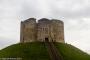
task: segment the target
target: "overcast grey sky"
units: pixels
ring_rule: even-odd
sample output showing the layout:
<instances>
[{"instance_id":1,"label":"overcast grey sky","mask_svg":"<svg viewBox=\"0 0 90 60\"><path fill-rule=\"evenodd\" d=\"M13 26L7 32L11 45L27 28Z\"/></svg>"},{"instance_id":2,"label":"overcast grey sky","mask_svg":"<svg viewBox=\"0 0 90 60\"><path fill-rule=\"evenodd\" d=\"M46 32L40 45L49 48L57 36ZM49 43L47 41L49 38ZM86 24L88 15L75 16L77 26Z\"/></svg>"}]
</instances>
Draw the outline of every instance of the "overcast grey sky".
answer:
<instances>
[{"instance_id":1,"label":"overcast grey sky","mask_svg":"<svg viewBox=\"0 0 90 60\"><path fill-rule=\"evenodd\" d=\"M0 49L5 48L5 47L19 42L20 32L20 21L22 21L31 17L34 17L38 19L43 18L47 18L52 19L52 18L56 19L60 19L60 20L64 21L65 27L65 39L66 43L67 43L71 44L81 49L86 52L90 53L90 0L0 0Z\"/></svg>"}]
</instances>

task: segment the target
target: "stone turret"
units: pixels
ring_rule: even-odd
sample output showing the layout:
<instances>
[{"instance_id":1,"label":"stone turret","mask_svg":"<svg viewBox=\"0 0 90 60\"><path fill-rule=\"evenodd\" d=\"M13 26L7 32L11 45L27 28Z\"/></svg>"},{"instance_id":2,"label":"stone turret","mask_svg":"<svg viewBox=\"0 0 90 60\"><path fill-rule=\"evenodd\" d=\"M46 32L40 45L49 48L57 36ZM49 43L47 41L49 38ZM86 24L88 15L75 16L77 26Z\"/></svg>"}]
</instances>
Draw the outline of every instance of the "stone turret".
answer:
<instances>
[{"instance_id":1,"label":"stone turret","mask_svg":"<svg viewBox=\"0 0 90 60\"><path fill-rule=\"evenodd\" d=\"M38 21L37 23L35 18L31 18L29 19L28 19L24 21L21 22L21 37L20 41L21 43L26 42L32 42L36 41L45 42L43 41L48 40L49 42L53 42L51 41L56 42L60 42L64 43L64 23L62 21L54 19L50 20L45 18L43 18L39 20Z\"/></svg>"},{"instance_id":2,"label":"stone turret","mask_svg":"<svg viewBox=\"0 0 90 60\"><path fill-rule=\"evenodd\" d=\"M31 42L35 40L36 40L36 19L35 18L31 18L22 22L21 23L21 42Z\"/></svg>"},{"instance_id":3,"label":"stone turret","mask_svg":"<svg viewBox=\"0 0 90 60\"><path fill-rule=\"evenodd\" d=\"M52 32L54 36L54 41L63 42L64 42L64 23L62 21L55 19L50 20L52 21L52 25L51 23L52 27Z\"/></svg>"}]
</instances>

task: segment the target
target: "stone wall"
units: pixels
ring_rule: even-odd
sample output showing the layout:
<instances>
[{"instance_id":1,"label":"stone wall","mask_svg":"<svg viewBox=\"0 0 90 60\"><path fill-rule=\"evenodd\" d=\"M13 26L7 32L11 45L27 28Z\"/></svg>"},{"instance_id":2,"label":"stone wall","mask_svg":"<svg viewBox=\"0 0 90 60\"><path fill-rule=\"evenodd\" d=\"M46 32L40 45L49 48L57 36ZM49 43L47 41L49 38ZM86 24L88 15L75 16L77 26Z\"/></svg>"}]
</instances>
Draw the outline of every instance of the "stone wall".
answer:
<instances>
[{"instance_id":1,"label":"stone wall","mask_svg":"<svg viewBox=\"0 0 90 60\"><path fill-rule=\"evenodd\" d=\"M52 33L54 37L53 36L54 41L59 42L64 42L64 25L62 21L54 19L50 20L52 21Z\"/></svg>"},{"instance_id":2,"label":"stone wall","mask_svg":"<svg viewBox=\"0 0 90 60\"><path fill-rule=\"evenodd\" d=\"M31 42L36 40L36 19L33 18L30 18L30 19L23 21L23 24L21 23L21 27L22 27L21 29L21 42ZM23 27L22 26L23 26Z\"/></svg>"},{"instance_id":3,"label":"stone wall","mask_svg":"<svg viewBox=\"0 0 90 60\"><path fill-rule=\"evenodd\" d=\"M50 20L45 18L38 20L37 24L36 21L36 19L32 18L29 19L22 22L21 23L21 37L20 42L32 42L37 41L44 42L46 38L47 39L48 39L50 43L51 41L58 42L63 42L64 44L64 23L62 21L54 19Z\"/></svg>"},{"instance_id":4,"label":"stone wall","mask_svg":"<svg viewBox=\"0 0 90 60\"><path fill-rule=\"evenodd\" d=\"M45 38L48 38L50 41L50 33L49 35L50 29L49 31L50 27L50 21L48 19L44 18L42 19L40 19L37 24L38 24L38 28L36 29L38 29L37 34L37 40L40 41L45 41Z\"/></svg>"}]
</instances>

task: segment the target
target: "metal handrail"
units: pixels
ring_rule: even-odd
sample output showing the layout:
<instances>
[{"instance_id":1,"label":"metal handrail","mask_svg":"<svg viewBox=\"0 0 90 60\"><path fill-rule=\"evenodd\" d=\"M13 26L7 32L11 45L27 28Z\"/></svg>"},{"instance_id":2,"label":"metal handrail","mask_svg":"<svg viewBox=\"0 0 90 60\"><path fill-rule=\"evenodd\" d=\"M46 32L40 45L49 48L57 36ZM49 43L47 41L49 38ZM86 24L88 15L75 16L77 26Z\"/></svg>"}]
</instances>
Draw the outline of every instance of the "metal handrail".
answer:
<instances>
[{"instance_id":1,"label":"metal handrail","mask_svg":"<svg viewBox=\"0 0 90 60\"><path fill-rule=\"evenodd\" d=\"M51 60L63 60L63 58L58 51L56 47L55 47L53 42L49 42L47 39L45 42L45 45L47 49L50 56Z\"/></svg>"}]
</instances>

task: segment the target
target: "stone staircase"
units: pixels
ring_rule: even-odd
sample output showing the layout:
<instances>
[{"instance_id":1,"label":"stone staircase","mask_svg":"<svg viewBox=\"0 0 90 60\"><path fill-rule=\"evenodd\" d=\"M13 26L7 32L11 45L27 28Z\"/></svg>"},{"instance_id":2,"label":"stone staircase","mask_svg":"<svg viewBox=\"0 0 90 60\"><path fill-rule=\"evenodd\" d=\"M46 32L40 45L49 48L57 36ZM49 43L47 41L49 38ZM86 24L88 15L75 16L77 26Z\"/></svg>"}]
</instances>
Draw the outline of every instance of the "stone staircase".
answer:
<instances>
[{"instance_id":1,"label":"stone staircase","mask_svg":"<svg viewBox=\"0 0 90 60\"><path fill-rule=\"evenodd\" d=\"M53 42L49 42L47 41L49 40L45 41L45 45L50 56L50 59L53 60L63 60L63 58L59 52L58 51L56 47L55 47Z\"/></svg>"}]
</instances>

